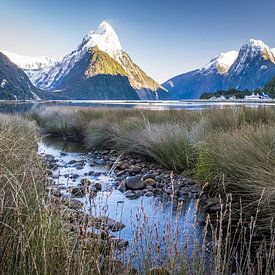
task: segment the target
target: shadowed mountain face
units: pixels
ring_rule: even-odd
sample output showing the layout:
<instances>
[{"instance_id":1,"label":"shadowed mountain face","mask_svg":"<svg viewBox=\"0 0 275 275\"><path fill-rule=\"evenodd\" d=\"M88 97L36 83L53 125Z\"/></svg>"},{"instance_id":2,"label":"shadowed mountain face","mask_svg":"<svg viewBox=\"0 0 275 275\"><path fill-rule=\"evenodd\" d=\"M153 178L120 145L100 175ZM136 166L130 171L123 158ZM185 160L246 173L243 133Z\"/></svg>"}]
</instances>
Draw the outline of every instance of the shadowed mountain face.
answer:
<instances>
[{"instance_id":1,"label":"shadowed mountain face","mask_svg":"<svg viewBox=\"0 0 275 275\"><path fill-rule=\"evenodd\" d=\"M34 99L38 97L34 93L36 90L23 70L19 68L9 60L7 56L6 56L0 52L0 99L19 99L23 100L30 99Z\"/></svg>"},{"instance_id":2,"label":"shadowed mountain face","mask_svg":"<svg viewBox=\"0 0 275 275\"><path fill-rule=\"evenodd\" d=\"M251 39L241 47L239 52L232 51L227 53L223 53L211 60L205 67L174 77L163 84L164 87L169 90L169 93L160 93L160 98L165 99L195 99L200 97L205 92L214 92L218 90L227 90L233 88L241 90L247 89L252 90L263 87L265 83L275 76L275 58L274 51L267 46L261 41Z\"/></svg>"},{"instance_id":3,"label":"shadowed mountain face","mask_svg":"<svg viewBox=\"0 0 275 275\"><path fill-rule=\"evenodd\" d=\"M50 92L40 91L39 94L40 97L44 97L46 99L57 99L61 100L70 99L75 100L79 99L84 100L111 100L109 99L118 100L127 100L129 99L134 100L138 100L139 98L136 92L132 87L129 82L128 78L126 76L116 75L99 74L95 76L78 81L76 81L72 86L68 85L66 89L62 90L57 90Z\"/></svg>"}]
</instances>

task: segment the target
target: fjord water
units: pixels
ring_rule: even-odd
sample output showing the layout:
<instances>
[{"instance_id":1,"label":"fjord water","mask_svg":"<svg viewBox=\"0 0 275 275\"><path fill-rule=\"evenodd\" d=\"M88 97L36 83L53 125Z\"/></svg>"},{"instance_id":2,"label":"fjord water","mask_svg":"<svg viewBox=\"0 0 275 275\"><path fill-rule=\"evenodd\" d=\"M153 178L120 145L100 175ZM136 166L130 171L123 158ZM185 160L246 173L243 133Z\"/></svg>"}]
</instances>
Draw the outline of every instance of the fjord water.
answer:
<instances>
[{"instance_id":1,"label":"fjord water","mask_svg":"<svg viewBox=\"0 0 275 275\"><path fill-rule=\"evenodd\" d=\"M275 106L275 101L218 101L196 100L168 101L141 101L137 100L129 101L107 100L72 100L70 101L0 101L0 113L24 113L32 111L42 111L52 107L93 108L124 108L147 109L155 110L176 109L201 110L209 108L230 108L238 106L244 106L248 107L255 108L262 106Z\"/></svg>"}]
</instances>

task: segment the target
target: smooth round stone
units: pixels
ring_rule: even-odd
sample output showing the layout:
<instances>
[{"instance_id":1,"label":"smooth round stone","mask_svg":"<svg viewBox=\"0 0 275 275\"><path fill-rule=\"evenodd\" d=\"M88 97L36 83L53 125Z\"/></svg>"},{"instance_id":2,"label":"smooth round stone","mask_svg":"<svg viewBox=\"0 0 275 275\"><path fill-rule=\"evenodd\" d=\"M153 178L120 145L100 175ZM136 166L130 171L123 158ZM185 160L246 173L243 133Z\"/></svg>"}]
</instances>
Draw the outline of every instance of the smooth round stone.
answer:
<instances>
[{"instance_id":1,"label":"smooth round stone","mask_svg":"<svg viewBox=\"0 0 275 275\"><path fill-rule=\"evenodd\" d=\"M146 197L150 197L154 195L154 193L150 191L149 191L144 194Z\"/></svg>"}]
</instances>

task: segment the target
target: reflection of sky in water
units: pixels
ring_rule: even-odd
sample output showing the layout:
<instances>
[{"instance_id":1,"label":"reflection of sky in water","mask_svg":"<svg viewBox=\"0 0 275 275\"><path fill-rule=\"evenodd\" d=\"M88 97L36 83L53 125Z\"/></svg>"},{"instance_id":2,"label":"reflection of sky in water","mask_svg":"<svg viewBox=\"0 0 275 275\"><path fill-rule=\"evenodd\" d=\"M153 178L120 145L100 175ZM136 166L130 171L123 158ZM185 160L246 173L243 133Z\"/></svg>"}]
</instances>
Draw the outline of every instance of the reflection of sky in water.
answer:
<instances>
[{"instance_id":1,"label":"reflection of sky in water","mask_svg":"<svg viewBox=\"0 0 275 275\"><path fill-rule=\"evenodd\" d=\"M134 101L105 101L74 100L70 101L42 102L6 102L4 101L0 102L0 112L7 113L22 113L30 111L39 110L44 110L51 107L67 107L100 108L104 108L108 107L113 108L124 108L147 109L155 110L176 109L202 110L208 108L230 108L238 106L244 106L253 108L257 108L261 106L275 106L275 102L259 102L237 101L226 101L222 102L208 101L191 100L175 101L156 101L152 102Z\"/></svg>"},{"instance_id":2,"label":"reflection of sky in water","mask_svg":"<svg viewBox=\"0 0 275 275\"><path fill-rule=\"evenodd\" d=\"M156 234L159 234L159 241L163 235L167 235L168 240L173 241L173 237L177 239L177 244L183 244L187 234L191 240L195 233L199 239L201 239L203 227L198 225L195 231L193 227L194 222L195 204L195 200L187 200L181 203L177 211L177 202L173 203L166 198L160 197L140 197L134 200L129 200L119 191L114 189L112 184L114 181L112 177L104 167L98 166L89 166L89 155L82 149L78 146L72 143L66 143L63 141L55 141L52 139L47 139L39 144L39 152L53 155L59 159L58 164L61 166L58 172L60 176L56 183L67 185L77 185L82 177L87 177L92 181L96 181L101 183L103 187L102 191L91 201L86 197L80 199L84 204L84 211L90 212L94 216L106 215L118 221L122 221L126 225L124 229L113 234L123 239L131 241L133 238L133 231L139 232L142 235L147 235L147 239L151 239L154 244L156 243ZM85 160L86 162L83 169L79 170L67 163L71 160ZM73 182L72 180L64 177L65 174L75 174L76 172L80 177ZM83 176L90 171L103 172L104 174L96 177L92 176ZM61 151L69 153L64 156L59 155ZM198 220L202 219L200 212L198 210ZM147 246L150 244L141 244Z\"/></svg>"}]
</instances>

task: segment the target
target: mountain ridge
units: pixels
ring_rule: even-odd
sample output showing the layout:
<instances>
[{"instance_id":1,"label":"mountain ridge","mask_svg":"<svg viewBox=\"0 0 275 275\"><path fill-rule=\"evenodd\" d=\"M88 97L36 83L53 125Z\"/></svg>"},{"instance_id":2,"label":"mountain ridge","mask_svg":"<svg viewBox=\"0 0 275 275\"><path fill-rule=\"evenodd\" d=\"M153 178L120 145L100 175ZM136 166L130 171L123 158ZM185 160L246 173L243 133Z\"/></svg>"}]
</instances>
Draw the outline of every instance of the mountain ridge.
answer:
<instances>
[{"instance_id":1,"label":"mountain ridge","mask_svg":"<svg viewBox=\"0 0 275 275\"><path fill-rule=\"evenodd\" d=\"M161 85L170 91L168 94L160 93L160 99L192 99L199 98L202 93L209 92L215 92L219 90L238 89L243 90L248 89L252 90L263 87L265 83L275 75L275 57L274 50L270 48L260 40L250 39L242 45L237 53L232 51L231 56L226 65L231 65L221 67L217 66L219 57L223 55L223 58L231 52L222 53L214 58L205 66L200 69L196 69L171 78Z\"/></svg>"}]
</instances>

